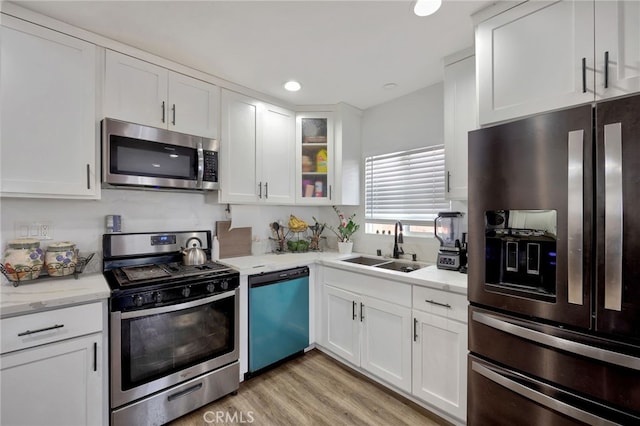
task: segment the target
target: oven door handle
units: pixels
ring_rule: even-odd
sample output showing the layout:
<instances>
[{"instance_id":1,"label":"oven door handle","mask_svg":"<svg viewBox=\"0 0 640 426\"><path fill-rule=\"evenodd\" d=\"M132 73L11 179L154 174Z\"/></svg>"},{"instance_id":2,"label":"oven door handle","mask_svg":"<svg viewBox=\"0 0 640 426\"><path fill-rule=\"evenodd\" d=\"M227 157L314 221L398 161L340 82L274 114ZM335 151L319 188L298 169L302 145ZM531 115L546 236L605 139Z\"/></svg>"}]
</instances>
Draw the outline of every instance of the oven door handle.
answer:
<instances>
[{"instance_id":1,"label":"oven door handle","mask_svg":"<svg viewBox=\"0 0 640 426\"><path fill-rule=\"evenodd\" d=\"M183 303L148 309L136 311L122 312L120 314L120 319L130 319L152 315L173 312L199 306L223 299L232 297L236 294L235 290L218 294L205 298Z\"/></svg>"},{"instance_id":2,"label":"oven door handle","mask_svg":"<svg viewBox=\"0 0 640 426\"><path fill-rule=\"evenodd\" d=\"M472 314L472 320L498 330L524 339L551 347L556 349L573 353L592 359L627 368L638 371L640 371L640 360L635 357L582 343L543 333L511 322L506 319L489 314L474 311Z\"/></svg>"}]
</instances>

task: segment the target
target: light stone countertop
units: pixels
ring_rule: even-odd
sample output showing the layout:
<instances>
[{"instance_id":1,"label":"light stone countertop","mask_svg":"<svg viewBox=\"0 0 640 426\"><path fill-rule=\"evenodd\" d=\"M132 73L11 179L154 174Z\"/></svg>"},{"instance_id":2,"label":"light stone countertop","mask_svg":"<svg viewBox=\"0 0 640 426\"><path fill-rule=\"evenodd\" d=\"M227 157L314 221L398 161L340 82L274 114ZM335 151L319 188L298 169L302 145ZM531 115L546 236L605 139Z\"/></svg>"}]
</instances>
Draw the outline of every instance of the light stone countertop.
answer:
<instances>
[{"instance_id":1,"label":"light stone countertop","mask_svg":"<svg viewBox=\"0 0 640 426\"><path fill-rule=\"evenodd\" d=\"M32 313L43 310L96 301L106 300L110 295L110 289L102 273L79 274L78 280L71 275L67 277L41 278L31 281L22 282L15 288L12 283L3 283L0 287L0 318Z\"/></svg>"},{"instance_id":2,"label":"light stone countertop","mask_svg":"<svg viewBox=\"0 0 640 426\"><path fill-rule=\"evenodd\" d=\"M456 271L439 270L434 264L409 273L390 270L341 261L341 259L360 256L376 258L378 256L356 253L346 255L335 252L310 252L305 253L270 254L221 259L220 262L228 265L236 269L243 275L250 275L308 265L316 263L349 271L380 277L386 277L393 280L467 295L467 275ZM394 259L379 258L383 260L392 260Z\"/></svg>"}]
</instances>

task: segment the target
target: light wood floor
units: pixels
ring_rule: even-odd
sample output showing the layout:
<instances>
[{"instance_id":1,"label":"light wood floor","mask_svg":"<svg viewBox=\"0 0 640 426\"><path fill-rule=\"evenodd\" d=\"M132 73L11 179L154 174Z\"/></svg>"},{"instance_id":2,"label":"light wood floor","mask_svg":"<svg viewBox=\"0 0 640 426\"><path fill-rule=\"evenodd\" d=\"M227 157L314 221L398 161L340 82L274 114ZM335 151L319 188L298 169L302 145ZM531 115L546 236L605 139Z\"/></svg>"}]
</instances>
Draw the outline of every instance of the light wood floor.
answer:
<instances>
[{"instance_id":1,"label":"light wood floor","mask_svg":"<svg viewBox=\"0 0 640 426\"><path fill-rule=\"evenodd\" d=\"M331 425L394 426L407 425L442 426L450 424L421 407L387 390L360 374L349 369L317 350L312 350L303 356L290 361L274 369L241 383L238 394L225 397L172 422L169 426L207 426L225 424L250 424L258 426L319 425Z\"/></svg>"}]
</instances>

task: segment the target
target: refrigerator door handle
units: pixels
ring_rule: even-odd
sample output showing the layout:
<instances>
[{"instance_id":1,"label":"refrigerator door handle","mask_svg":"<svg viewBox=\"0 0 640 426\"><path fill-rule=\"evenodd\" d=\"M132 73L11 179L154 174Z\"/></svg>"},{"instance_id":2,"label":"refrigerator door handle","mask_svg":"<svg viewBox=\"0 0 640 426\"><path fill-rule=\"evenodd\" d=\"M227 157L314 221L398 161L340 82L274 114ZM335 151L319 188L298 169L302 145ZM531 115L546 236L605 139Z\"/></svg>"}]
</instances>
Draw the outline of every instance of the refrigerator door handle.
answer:
<instances>
[{"instance_id":1,"label":"refrigerator door handle","mask_svg":"<svg viewBox=\"0 0 640 426\"><path fill-rule=\"evenodd\" d=\"M584 193L583 189L584 181L584 129L568 132L568 197L567 201L568 217L567 267L568 271L568 303L583 305L583 225Z\"/></svg>"},{"instance_id":2,"label":"refrigerator door handle","mask_svg":"<svg viewBox=\"0 0 640 426\"><path fill-rule=\"evenodd\" d=\"M605 237L604 258L605 262L604 271L604 308L621 312L622 304L622 285L623 231L622 156L622 123L612 123L604 126L604 159L605 189L604 193L605 199Z\"/></svg>"},{"instance_id":3,"label":"refrigerator door handle","mask_svg":"<svg viewBox=\"0 0 640 426\"><path fill-rule=\"evenodd\" d=\"M582 343L543 333L509 321L505 318L490 314L474 311L472 314L472 320L501 331L530 341L538 343L560 350L583 356L589 358L635 370L640 371L640 359L632 356L592 346Z\"/></svg>"},{"instance_id":4,"label":"refrigerator door handle","mask_svg":"<svg viewBox=\"0 0 640 426\"><path fill-rule=\"evenodd\" d=\"M500 372L482 365L476 361L472 361L472 370L499 385L527 399L535 402L549 409L563 414L586 424L597 425L616 425L618 424L593 414L537 391L508 377ZM558 390L557 388L540 382L531 378L525 379L537 387L542 386ZM523 379L523 376L518 374L516 378Z\"/></svg>"}]
</instances>

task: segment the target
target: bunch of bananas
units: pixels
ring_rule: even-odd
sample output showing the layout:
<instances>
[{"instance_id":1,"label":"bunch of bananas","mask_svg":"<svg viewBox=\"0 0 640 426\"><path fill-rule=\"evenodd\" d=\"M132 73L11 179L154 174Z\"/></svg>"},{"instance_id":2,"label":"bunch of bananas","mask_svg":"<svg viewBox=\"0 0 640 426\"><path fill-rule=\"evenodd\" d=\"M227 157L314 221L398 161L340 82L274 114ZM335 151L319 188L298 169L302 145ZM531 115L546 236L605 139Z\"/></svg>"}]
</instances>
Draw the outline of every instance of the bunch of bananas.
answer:
<instances>
[{"instance_id":1,"label":"bunch of bananas","mask_svg":"<svg viewBox=\"0 0 640 426\"><path fill-rule=\"evenodd\" d=\"M307 230L308 226L308 224L304 221L300 219L293 215L292 216L291 214L288 222L288 226L291 231L296 232L303 232Z\"/></svg>"}]
</instances>

